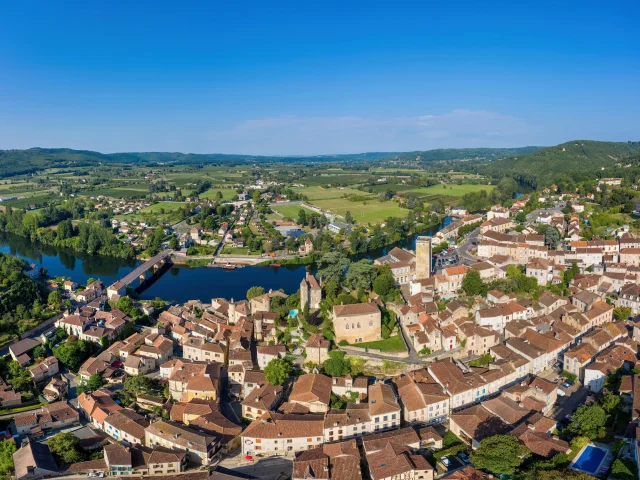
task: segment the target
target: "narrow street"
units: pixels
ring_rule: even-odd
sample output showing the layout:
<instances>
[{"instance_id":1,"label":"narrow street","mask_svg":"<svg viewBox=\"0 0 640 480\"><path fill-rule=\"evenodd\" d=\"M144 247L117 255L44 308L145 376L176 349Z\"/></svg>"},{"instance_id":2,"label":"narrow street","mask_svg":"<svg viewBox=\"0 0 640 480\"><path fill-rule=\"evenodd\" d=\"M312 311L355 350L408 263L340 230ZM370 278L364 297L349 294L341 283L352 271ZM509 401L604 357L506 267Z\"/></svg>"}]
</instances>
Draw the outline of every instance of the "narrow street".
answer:
<instances>
[{"instance_id":1,"label":"narrow street","mask_svg":"<svg viewBox=\"0 0 640 480\"><path fill-rule=\"evenodd\" d=\"M480 229L478 228L472 231L461 243L457 248L460 258L460 263L469 265L477 263L477 258L473 256L470 252L474 247L474 242L477 241L480 233Z\"/></svg>"},{"instance_id":2,"label":"narrow street","mask_svg":"<svg viewBox=\"0 0 640 480\"><path fill-rule=\"evenodd\" d=\"M240 447L230 455L224 458L219 465L225 468L231 469L235 472L250 476L256 478L267 480L283 480L291 477L293 470L292 458L274 457L262 459L246 460L242 453Z\"/></svg>"}]
</instances>

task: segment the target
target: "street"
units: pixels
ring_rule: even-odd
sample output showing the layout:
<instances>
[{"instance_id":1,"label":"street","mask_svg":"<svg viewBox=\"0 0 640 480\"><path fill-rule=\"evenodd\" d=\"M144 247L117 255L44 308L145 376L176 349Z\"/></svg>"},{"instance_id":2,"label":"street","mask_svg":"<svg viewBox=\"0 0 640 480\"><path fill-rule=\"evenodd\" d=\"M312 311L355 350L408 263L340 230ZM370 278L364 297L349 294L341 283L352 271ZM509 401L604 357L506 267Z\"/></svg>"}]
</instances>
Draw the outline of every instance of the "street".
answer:
<instances>
[{"instance_id":1,"label":"street","mask_svg":"<svg viewBox=\"0 0 640 480\"><path fill-rule=\"evenodd\" d=\"M586 389L582 388L582 384L577 380L571 387L570 389L566 390L559 386L558 388L561 389L567 393L565 397L559 396L556 404L552 410L550 411L548 415L558 421L563 420L568 414L572 414L580 405L584 404L586 399L589 395L590 392Z\"/></svg>"},{"instance_id":2,"label":"street","mask_svg":"<svg viewBox=\"0 0 640 480\"><path fill-rule=\"evenodd\" d=\"M235 472L257 478L268 480L282 480L290 477L293 471L292 464L292 459L281 457L273 457L249 461L245 460L239 447L236 451L233 452L233 456L228 456L221 461L219 465L225 468L231 469Z\"/></svg>"},{"instance_id":3,"label":"street","mask_svg":"<svg viewBox=\"0 0 640 480\"><path fill-rule=\"evenodd\" d=\"M470 250L474 248L476 242L477 242L480 231L480 229L478 228L472 231L460 244L457 249L458 253L460 257L460 263L469 265L477 263L477 259L471 255Z\"/></svg>"}]
</instances>

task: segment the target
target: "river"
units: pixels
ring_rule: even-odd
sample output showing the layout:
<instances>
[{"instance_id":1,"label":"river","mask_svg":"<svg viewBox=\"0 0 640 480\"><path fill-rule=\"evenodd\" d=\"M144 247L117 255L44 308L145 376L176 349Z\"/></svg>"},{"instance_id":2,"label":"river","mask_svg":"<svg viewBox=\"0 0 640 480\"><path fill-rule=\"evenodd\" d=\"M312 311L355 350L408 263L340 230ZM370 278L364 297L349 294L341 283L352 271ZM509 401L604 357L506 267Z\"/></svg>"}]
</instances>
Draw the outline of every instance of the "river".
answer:
<instances>
[{"instance_id":1,"label":"river","mask_svg":"<svg viewBox=\"0 0 640 480\"><path fill-rule=\"evenodd\" d=\"M294 293L298 288L305 271L305 266L259 267L245 267L230 271L217 268L172 266L168 271L151 283L139 296L143 299L153 299L157 297L177 304L196 299L207 302L216 297L241 299L245 298L246 292L251 286L261 286L267 290L283 288L286 293ZM89 278L99 279L108 285L123 277L142 262L134 260L81 254L31 242L28 238L0 232L0 251L23 258L28 262L45 268L51 277L60 276L68 277L80 284L85 284ZM415 235L398 243L406 248L415 249ZM433 234L452 221L447 217L442 224L423 234ZM371 252L368 257L375 258L386 253L386 249L376 252Z\"/></svg>"}]
</instances>

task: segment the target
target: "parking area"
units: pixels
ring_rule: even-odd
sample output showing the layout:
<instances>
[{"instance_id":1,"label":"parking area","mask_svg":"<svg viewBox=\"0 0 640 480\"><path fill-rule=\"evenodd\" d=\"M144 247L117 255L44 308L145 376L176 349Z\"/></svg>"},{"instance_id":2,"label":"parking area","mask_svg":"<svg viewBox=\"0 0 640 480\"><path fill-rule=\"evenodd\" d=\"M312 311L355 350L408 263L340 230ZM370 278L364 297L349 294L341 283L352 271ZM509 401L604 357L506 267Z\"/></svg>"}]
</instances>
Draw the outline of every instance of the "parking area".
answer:
<instances>
[{"instance_id":1,"label":"parking area","mask_svg":"<svg viewBox=\"0 0 640 480\"><path fill-rule=\"evenodd\" d=\"M447 250L433 255L433 265L434 271L458 265L460 261L459 254L455 248L452 247Z\"/></svg>"}]
</instances>

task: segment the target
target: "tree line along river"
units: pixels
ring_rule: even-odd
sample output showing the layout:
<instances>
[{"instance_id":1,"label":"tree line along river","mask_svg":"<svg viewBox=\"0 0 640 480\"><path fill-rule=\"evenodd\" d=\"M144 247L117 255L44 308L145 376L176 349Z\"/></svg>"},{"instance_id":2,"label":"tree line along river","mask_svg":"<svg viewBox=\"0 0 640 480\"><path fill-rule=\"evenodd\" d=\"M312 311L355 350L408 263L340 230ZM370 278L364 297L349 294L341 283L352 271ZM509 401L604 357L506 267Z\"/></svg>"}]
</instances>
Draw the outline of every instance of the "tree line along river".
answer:
<instances>
[{"instance_id":1,"label":"tree line along river","mask_svg":"<svg viewBox=\"0 0 640 480\"><path fill-rule=\"evenodd\" d=\"M251 286L261 286L267 289L283 289L288 294L296 292L305 273L305 266L284 265L280 267L245 267L230 271L217 268L172 266L161 276L154 281L139 295L143 299L154 299L158 297L170 302L181 303L191 300L200 300L208 303L212 297L243 299ZM58 249L54 247L35 243L26 237L0 232L0 251L19 257L46 269L50 277L68 277L80 284L85 284L89 278L101 279L107 286L123 277L143 262L136 260L90 255ZM400 246L415 250L415 239L417 235L413 235L399 242ZM433 235L451 221L448 216L440 225L420 234ZM385 254L387 249L371 252L366 255L373 259Z\"/></svg>"}]
</instances>

